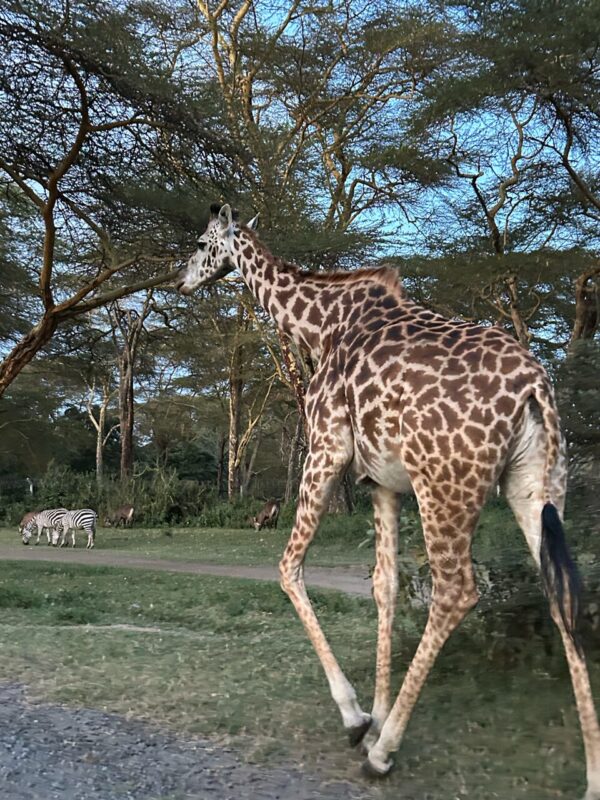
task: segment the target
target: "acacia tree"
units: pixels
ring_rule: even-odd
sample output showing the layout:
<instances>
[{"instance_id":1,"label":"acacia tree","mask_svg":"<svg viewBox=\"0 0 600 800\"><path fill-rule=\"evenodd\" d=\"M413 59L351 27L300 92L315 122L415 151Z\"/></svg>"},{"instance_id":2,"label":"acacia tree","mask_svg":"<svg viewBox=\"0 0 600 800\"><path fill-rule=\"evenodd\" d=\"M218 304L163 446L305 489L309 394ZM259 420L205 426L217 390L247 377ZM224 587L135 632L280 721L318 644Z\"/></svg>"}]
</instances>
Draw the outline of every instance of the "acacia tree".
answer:
<instances>
[{"instance_id":1,"label":"acacia tree","mask_svg":"<svg viewBox=\"0 0 600 800\"><path fill-rule=\"evenodd\" d=\"M181 231L173 236L173 221L181 227L181 207L161 208L161 227L147 217L123 215L123 207L157 205L154 195L171 182L171 196L209 192L216 173L226 166L229 157L214 134L215 106L206 87L186 84L176 67L180 47L173 31L160 30L168 24L158 6L131 4L101 12L87 0L74 4L8 1L0 13L0 46L6 55L0 67L0 185L19 192L37 213L37 242L29 258L38 286L40 320L21 338L0 365L0 394L52 336L60 323L122 297L172 279L174 270L166 271ZM181 169L181 158L203 163L202 169ZM146 196L141 204L140 174L146 177ZM139 37L140 26L158 35ZM222 159L218 166L213 156L218 153ZM190 19L183 7L183 19Z\"/></svg>"},{"instance_id":2,"label":"acacia tree","mask_svg":"<svg viewBox=\"0 0 600 800\"><path fill-rule=\"evenodd\" d=\"M135 369L141 337L145 321L150 313L153 293L152 289L148 289L144 300L139 310L133 308L123 309L116 303L108 310L111 323L111 334L113 339L119 373L118 395L120 442L121 446L120 469L121 481L125 481L131 476L133 467L133 436L135 409L134 400L134 387Z\"/></svg>"},{"instance_id":3,"label":"acacia tree","mask_svg":"<svg viewBox=\"0 0 600 800\"><path fill-rule=\"evenodd\" d=\"M413 114L413 129L421 136L426 134L472 193L472 203L454 184L447 187L426 231L439 246L442 221L446 223L445 249L481 250L483 242L497 258L482 298L492 305L500 321L508 319L523 346L530 345L533 322L539 331L547 321L545 305L553 302L554 289L567 271L571 277L572 339L595 333L594 308L597 304L597 237L600 218L600 172L594 145L600 134L598 103L600 96L600 19L596 5L586 0L570 0L559 5L551 0L507 0L491 5L483 0L458 0L449 11L459 21L453 55L436 65L428 92ZM567 243L580 249L577 254L565 253ZM552 249L564 252L562 267ZM537 262L529 254L539 252ZM444 212L451 207L453 218ZM587 259L580 254L587 248Z\"/></svg>"}]
</instances>

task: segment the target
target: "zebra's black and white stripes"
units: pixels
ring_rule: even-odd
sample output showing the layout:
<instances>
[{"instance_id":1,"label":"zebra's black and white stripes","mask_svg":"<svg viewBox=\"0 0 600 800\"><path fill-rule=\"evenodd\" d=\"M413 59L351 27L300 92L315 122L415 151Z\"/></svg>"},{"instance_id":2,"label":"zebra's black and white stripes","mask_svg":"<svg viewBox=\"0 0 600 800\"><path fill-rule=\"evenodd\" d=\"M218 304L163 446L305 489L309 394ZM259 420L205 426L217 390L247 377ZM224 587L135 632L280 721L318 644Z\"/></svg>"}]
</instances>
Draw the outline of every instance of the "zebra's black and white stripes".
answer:
<instances>
[{"instance_id":1,"label":"zebra's black and white stripes","mask_svg":"<svg viewBox=\"0 0 600 800\"><path fill-rule=\"evenodd\" d=\"M62 518L61 523L62 531L60 541L60 547L65 545L69 532L71 532L72 543L72 547L75 547L75 534L76 530L84 530L87 535L87 543L86 548L90 549L94 547L97 521L97 513L91 509L76 509L78 510L67 511Z\"/></svg>"},{"instance_id":2,"label":"zebra's black and white stripes","mask_svg":"<svg viewBox=\"0 0 600 800\"><path fill-rule=\"evenodd\" d=\"M48 544L55 544L54 540L59 534L62 519L69 511L64 508L44 510L34 515L25 525L21 533L22 537L23 543L27 545L34 534L34 529L37 529L37 535L36 544L38 544L43 531L45 528Z\"/></svg>"}]
</instances>

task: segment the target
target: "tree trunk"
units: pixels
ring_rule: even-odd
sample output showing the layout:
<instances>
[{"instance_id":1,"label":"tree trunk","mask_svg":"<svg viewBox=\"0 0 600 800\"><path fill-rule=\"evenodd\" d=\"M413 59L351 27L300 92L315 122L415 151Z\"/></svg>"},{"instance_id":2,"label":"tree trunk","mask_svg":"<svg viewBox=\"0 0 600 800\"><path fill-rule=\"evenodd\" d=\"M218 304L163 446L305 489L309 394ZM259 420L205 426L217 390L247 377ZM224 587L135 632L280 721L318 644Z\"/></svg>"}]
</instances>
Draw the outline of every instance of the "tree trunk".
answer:
<instances>
[{"instance_id":1,"label":"tree trunk","mask_svg":"<svg viewBox=\"0 0 600 800\"><path fill-rule=\"evenodd\" d=\"M20 341L0 364L0 397L20 372L52 338L58 323L57 317L52 313L46 313L35 327Z\"/></svg>"},{"instance_id":2,"label":"tree trunk","mask_svg":"<svg viewBox=\"0 0 600 800\"><path fill-rule=\"evenodd\" d=\"M569 344L570 346L575 342L581 339L593 339L597 331L600 318L600 294L598 290L597 278L600 273L600 267L596 267L578 276L575 285L575 319Z\"/></svg>"},{"instance_id":3,"label":"tree trunk","mask_svg":"<svg viewBox=\"0 0 600 800\"><path fill-rule=\"evenodd\" d=\"M240 492L240 496L243 497L247 496L250 485L254 476L254 467L260 447L261 435L261 431L259 430L253 445L249 460L247 462L244 466L243 475L241 479Z\"/></svg>"},{"instance_id":4,"label":"tree trunk","mask_svg":"<svg viewBox=\"0 0 600 800\"><path fill-rule=\"evenodd\" d=\"M120 466L120 480L125 483L131 476L133 468L133 443L134 409L133 368L127 356L122 366L121 379L119 390L119 414L121 443Z\"/></svg>"},{"instance_id":5,"label":"tree trunk","mask_svg":"<svg viewBox=\"0 0 600 800\"><path fill-rule=\"evenodd\" d=\"M284 504L290 503L296 493L298 481L300 450L304 428L302 415L298 415L294 434L292 440L288 461L286 482L284 496Z\"/></svg>"},{"instance_id":6,"label":"tree trunk","mask_svg":"<svg viewBox=\"0 0 600 800\"><path fill-rule=\"evenodd\" d=\"M116 303L110 311L110 316L112 328L112 335L119 367L119 416L121 445L120 468L120 480L125 483L131 477L133 470L134 389L134 369L141 333L146 319L150 312L153 293L153 289L148 289L141 312L132 309L126 310L121 309ZM121 341L117 335L117 330L121 333Z\"/></svg>"},{"instance_id":7,"label":"tree trunk","mask_svg":"<svg viewBox=\"0 0 600 800\"><path fill-rule=\"evenodd\" d=\"M225 435L220 433L219 435L218 448L217 477L217 493L220 499L223 495L223 484L224 474L225 454L227 439Z\"/></svg>"},{"instance_id":8,"label":"tree trunk","mask_svg":"<svg viewBox=\"0 0 600 800\"><path fill-rule=\"evenodd\" d=\"M97 433L96 444L96 481L99 487L101 486L103 478L103 460L104 434L106 414L106 406L104 403L100 406L99 413L98 423L96 431Z\"/></svg>"},{"instance_id":9,"label":"tree trunk","mask_svg":"<svg viewBox=\"0 0 600 800\"><path fill-rule=\"evenodd\" d=\"M237 347L232 360L232 370L230 377L229 420L228 455L228 499L231 503L238 496L240 487L240 473L238 461L238 454L240 434L242 401L243 382L235 365L240 359Z\"/></svg>"}]
</instances>

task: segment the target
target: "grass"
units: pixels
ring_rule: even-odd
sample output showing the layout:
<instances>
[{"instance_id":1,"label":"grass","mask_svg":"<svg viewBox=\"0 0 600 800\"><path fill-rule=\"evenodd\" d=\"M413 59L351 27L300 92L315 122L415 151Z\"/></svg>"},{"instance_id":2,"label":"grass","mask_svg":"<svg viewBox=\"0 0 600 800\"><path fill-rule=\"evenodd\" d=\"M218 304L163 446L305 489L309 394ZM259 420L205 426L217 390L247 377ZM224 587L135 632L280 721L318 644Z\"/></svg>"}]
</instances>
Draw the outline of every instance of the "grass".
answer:
<instances>
[{"instance_id":1,"label":"grass","mask_svg":"<svg viewBox=\"0 0 600 800\"><path fill-rule=\"evenodd\" d=\"M357 778L361 756L347 748L340 723L319 664L290 605L276 585L103 567L22 562L0 563L0 680L25 680L33 698L110 710L147 719L185 733L200 733L238 746L248 759L293 760L311 770L318 766L333 777ZM491 646L502 622L501 615L483 621L475 615L451 640L430 676L389 780L373 792L380 800L443 800L461 798L510 800L575 797L582 790L583 760L576 716L563 657L555 635L545 647L525 632L516 659ZM372 602L331 592L311 592L321 622L365 709L371 700L375 647L375 611ZM399 614L394 670L396 687L415 648L424 614ZM600 681L598 658L590 657L595 684Z\"/></svg>"},{"instance_id":2,"label":"grass","mask_svg":"<svg viewBox=\"0 0 600 800\"><path fill-rule=\"evenodd\" d=\"M187 561L200 561L218 564L253 565L277 565L290 535L290 528L281 526L276 530L264 530L256 533L253 528L237 529L180 527L160 528L100 528L97 537L97 548L119 551L126 554ZM361 513L351 516L327 515L309 550L307 563L329 567L348 565L373 564L375 559L373 546L358 546L367 540L372 523L368 515ZM509 511L491 503L484 511L475 540L475 557L485 561L490 554L514 547L522 558L525 551L523 540ZM403 550L423 550L422 536L415 511L410 506L401 518L400 540ZM0 544L21 544L15 528L0 528ZM38 547L46 547L45 540ZM79 542L84 541L80 533Z\"/></svg>"},{"instance_id":3,"label":"grass","mask_svg":"<svg viewBox=\"0 0 600 800\"><path fill-rule=\"evenodd\" d=\"M253 529L206 529L188 528L148 529L134 528L130 530L102 528L97 533L96 547L118 551L127 554L187 561L200 561L218 564L276 565L280 559L290 534L289 528L256 533ZM369 559L373 560L373 552L356 547L364 536L355 536L349 541L342 537L315 542L310 548L310 562L324 566L369 563ZM0 544L20 545L16 529L0 528ZM46 547L45 541L37 547ZM78 546L83 539L79 536Z\"/></svg>"}]
</instances>

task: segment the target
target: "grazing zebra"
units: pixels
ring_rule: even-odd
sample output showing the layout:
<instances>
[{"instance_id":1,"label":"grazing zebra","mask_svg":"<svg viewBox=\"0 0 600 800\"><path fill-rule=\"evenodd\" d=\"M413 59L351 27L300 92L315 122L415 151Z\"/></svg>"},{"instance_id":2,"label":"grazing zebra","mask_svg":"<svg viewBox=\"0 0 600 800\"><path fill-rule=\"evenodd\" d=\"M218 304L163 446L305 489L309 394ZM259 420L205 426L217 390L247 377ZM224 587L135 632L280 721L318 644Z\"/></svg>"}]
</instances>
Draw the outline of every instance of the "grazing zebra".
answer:
<instances>
[{"instance_id":1,"label":"grazing zebra","mask_svg":"<svg viewBox=\"0 0 600 800\"><path fill-rule=\"evenodd\" d=\"M60 542L60 548L65 545L69 531L71 531L72 543L72 547L75 547L75 531L82 528L86 533L88 538L86 548L89 549L94 548L97 519L97 513L91 509L76 509L78 510L67 511L61 520L62 532ZM58 541L58 530L57 532L56 541Z\"/></svg>"},{"instance_id":2,"label":"grazing zebra","mask_svg":"<svg viewBox=\"0 0 600 800\"><path fill-rule=\"evenodd\" d=\"M68 512L65 508L44 510L33 515L25 524L21 532L23 544L28 545L34 533L34 529L37 528L37 538L35 544L38 545L43 530L46 529L47 541L48 545L57 543L53 540L58 536L58 532L63 518Z\"/></svg>"}]
</instances>

